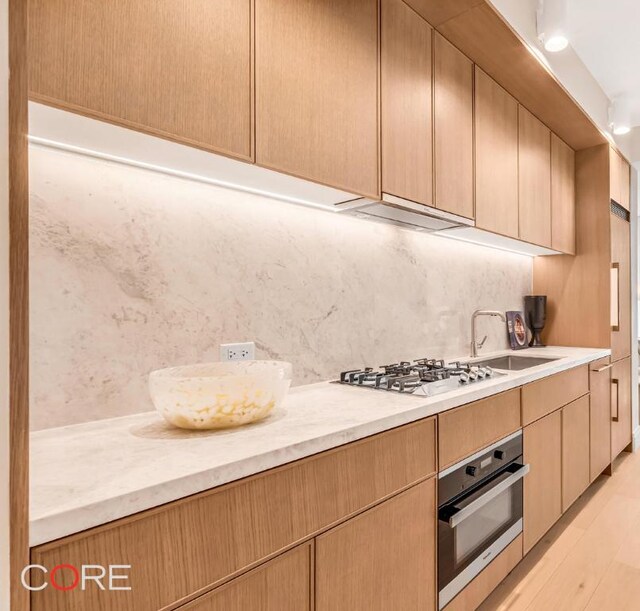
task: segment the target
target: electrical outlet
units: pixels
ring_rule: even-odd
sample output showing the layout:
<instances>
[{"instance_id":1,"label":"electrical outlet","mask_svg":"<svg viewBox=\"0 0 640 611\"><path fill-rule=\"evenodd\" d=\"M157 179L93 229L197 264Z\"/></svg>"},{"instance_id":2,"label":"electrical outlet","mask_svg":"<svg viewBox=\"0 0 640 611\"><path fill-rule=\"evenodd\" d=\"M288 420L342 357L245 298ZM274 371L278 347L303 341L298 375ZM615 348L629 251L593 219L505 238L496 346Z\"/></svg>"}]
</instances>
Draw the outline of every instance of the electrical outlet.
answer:
<instances>
[{"instance_id":1,"label":"electrical outlet","mask_svg":"<svg viewBox=\"0 0 640 611\"><path fill-rule=\"evenodd\" d=\"M247 342L243 343L236 343L220 344L220 357L221 361L253 360L255 359L255 346L254 342Z\"/></svg>"}]
</instances>

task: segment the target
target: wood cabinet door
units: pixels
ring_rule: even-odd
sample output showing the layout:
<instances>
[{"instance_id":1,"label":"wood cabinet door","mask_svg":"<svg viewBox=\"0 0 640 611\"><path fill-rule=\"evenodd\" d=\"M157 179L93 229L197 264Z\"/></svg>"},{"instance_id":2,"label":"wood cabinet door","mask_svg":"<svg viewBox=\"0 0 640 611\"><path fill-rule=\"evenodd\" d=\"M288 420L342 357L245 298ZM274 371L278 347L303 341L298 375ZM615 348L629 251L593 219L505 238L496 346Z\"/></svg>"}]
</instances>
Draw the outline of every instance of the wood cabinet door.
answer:
<instances>
[{"instance_id":1,"label":"wood cabinet door","mask_svg":"<svg viewBox=\"0 0 640 611\"><path fill-rule=\"evenodd\" d=\"M316 611L386 611L392 609L435 609L436 597L435 555L436 551L436 510L435 491L436 479L432 478L419 484L348 521L316 539Z\"/></svg>"},{"instance_id":2,"label":"wood cabinet door","mask_svg":"<svg viewBox=\"0 0 640 611\"><path fill-rule=\"evenodd\" d=\"M381 67L382 191L423 204L433 205L432 58L432 28L427 22L401 0L383 0L381 18Z\"/></svg>"},{"instance_id":3,"label":"wood cabinet door","mask_svg":"<svg viewBox=\"0 0 640 611\"><path fill-rule=\"evenodd\" d=\"M551 132L551 247L555 250L570 254L575 254L575 152L556 135Z\"/></svg>"},{"instance_id":4,"label":"wood cabinet door","mask_svg":"<svg viewBox=\"0 0 640 611\"><path fill-rule=\"evenodd\" d=\"M378 157L378 4L376 0L255 0L256 144L256 161L260 165L366 196L379 197Z\"/></svg>"},{"instance_id":5,"label":"wood cabinet door","mask_svg":"<svg viewBox=\"0 0 640 611\"><path fill-rule=\"evenodd\" d=\"M565 406L562 410L562 508L563 512L586 490L590 482L590 398L588 394Z\"/></svg>"},{"instance_id":6,"label":"wood cabinet door","mask_svg":"<svg viewBox=\"0 0 640 611\"><path fill-rule=\"evenodd\" d=\"M621 195L620 188L621 183L620 172L620 158L616 151L612 148L609 148L609 178L610 198L620 204Z\"/></svg>"},{"instance_id":7,"label":"wood cabinet door","mask_svg":"<svg viewBox=\"0 0 640 611\"><path fill-rule=\"evenodd\" d=\"M311 559L312 547L308 542L268 562L180 608L180 611L305 611L311 608Z\"/></svg>"},{"instance_id":8,"label":"wood cabinet door","mask_svg":"<svg viewBox=\"0 0 640 611\"><path fill-rule=\"evenodd\" d=\"M551 246L551 131L520 104L518 110L518 161L519 209L519 238L525 241L547 247Z\"/></svg>"},{"instance_id":9,"label":"wood cabinet door","mask_svg":"<svg viewBox=\"0 0 640 611\"><path fill-rule=\"evenodd\" d=\"M530 471L524 479L524 553L526 554L560 517L562 513L562 478L561 463L562 457L561 410L558 410L524 428L523 437L524 462L530 464Z\"/></svg>"},{"instance_id":10,"label":"wood cabinet door","mask_svg":"<svg viewBox=\"0 0 640 611\"><path fill-rule=\"evenodd\" d=\"M612 462L632 441L631 419L631 359L627 358L613 364L611 371L611 440Z\"/></svg>"},{"instance_id":11,"label":"wood cabinet door","mask_svg":"<svg viewBox=\"0 0 640 611\"><path fill-rule=\"evenodd\" d=\"M611 337L612 361L616 361L631 355L631 288L630 265L630 223L611 213L610 217L611 227L611 261L612 265L611 276L611 322L612 328Z\"/></svg>"},{"instance_id":12,"label":"wood cabinet door","mask_svg":"<svg viewBox=\"0 0 640 611\"><path fill-rule=\"evenodd\" d=\"M590 380L590 480L592 481L601 474L611 461L611 366L609 362L609 357L591 363L589 376Z\"/></svg>"},{"instance_id":13,"label":"wood cabinet door","mask_svg":"<svg viewBox=\"0 0 640 611\"><path fill-rule=\"evenodd\" d=\"M167 0L110 0L105 2L86 0L29 0L29 68L30 96L38 101L194 146L248 160L252 158L252 83L251 0L194 0L186 3Z\"/></svg>"},{"instance_id":14,"label":"wood cabinet door","mask_svg":"<svg viewBox=\"0 0 640 611\"><path fill-rule=\"evenodd\" d=\"M620 185L619 187L620 199L619 203L630 212L630 166L623 158L619 156L619 162L620 166L619 175Z\"/></svg>"},{"instance_id":15,"label":"wood cabinet door","mask_svg":"<svg viewBox=\"0 0 640 611\"><path fill-rule=\"evenodd\" d=\"M518 102L476 65L475 70L475 125L476 225L480 228L518 239Z\"/></svg>"},{"instance_id":16,"label":"wood cabinet door","mask_svg":"<svg viewBox=\"0 0 640 611\"><path fill-rule=\"evenodd\" d=\"M435 206L448 212L474 219L473 140L473 63L442 36L436 32L434 36L434 116Z\"/></svg>"}]
</instances>

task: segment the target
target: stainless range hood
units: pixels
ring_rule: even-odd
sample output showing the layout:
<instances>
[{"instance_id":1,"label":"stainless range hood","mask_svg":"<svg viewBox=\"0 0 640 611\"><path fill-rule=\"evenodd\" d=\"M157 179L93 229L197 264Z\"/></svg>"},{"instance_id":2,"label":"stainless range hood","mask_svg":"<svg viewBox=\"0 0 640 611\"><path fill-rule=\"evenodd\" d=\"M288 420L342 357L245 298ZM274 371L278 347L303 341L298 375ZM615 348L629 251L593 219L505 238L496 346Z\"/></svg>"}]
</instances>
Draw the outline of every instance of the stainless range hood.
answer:
<instances>
[{"instance_id":1,"label":"stainless range hood","mask_svg":"<svg viewBox=\"0 0 640 611\"><path fill-rule=\"evenodd\" d=\"M446 212L389 194L383 193L382 199L378 201L362 199L335 205L335 208L345 214L419 230L434 232L459 227L475 225L473 220Z\"/></svg>"}]
</instances>

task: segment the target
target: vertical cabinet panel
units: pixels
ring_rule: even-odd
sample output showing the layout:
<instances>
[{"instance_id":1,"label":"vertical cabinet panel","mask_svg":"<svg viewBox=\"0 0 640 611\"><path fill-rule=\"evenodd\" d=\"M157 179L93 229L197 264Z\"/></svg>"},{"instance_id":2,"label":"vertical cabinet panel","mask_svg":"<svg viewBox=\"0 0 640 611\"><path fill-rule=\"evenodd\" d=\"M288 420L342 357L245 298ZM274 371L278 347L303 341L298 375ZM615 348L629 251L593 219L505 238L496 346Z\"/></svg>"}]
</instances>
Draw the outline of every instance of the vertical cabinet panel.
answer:
<instances>
[{"instance_id":1,"label":"vertical cabinet panel","mask_svg":"<svg viewBox=\"0 0 640 611\"><path fill-rule=\"evenodd\" d=\"M435 150L435 205L439 208L469 218L474 218L473 145L473 63L436 31L434 38L434 128Z\"/></svg>"},{"instance_id":2,"label":"vertical cabinet panel","mask_svg":"<svg viewBox=\"0 0 640 611\"><path fill-rule=\"evenodd\" d=\"M382 191L427 205L433 204L432 92L432 27L401 0L383 0L381 18L381 103Z\"/></svg>"},{"instance_id":3,"label":"vertical cabinet panel","mask_svg":"<svg viewBox=\"0 0 640 611\"><path fill-rule=\"evenodd\" d=\"M522 106L518 108L518 174L519 196L519 236L522 240L547 247L551 247L551 149L550 130Z\"/></svg>"},{"instance_id":4,"label":"vertical cabinet panel","mask_svg":"<svg viewBox=\"0 0 640 611\"><path fill-rule=\"evenodd\" d=\"M179 608L185 611L304 611L311 609L311 544L305 544L274 559L185 606Z\"/></svg>"},{"instance_id":5,"label":"vertical cabinet panel","mask_svg":"<svg viewBox=\"0 0 640 611\"><path fill-rule=\"evenodd\" d=\"M30 0L29 5L30 95L36 100L206 149L246 159L252 156L251 0L196 0L186 3L178 3L167 0L111 0L107 2L84 0Z\"/></svg>"},{"instance_id":6,"label":"vertical cabinet panel","mask_svg":"<svg viewBox=\"0 0 640 611\"><path fill-rule=\"evenodd\" d=\"M518 102L486 74L476 66L475 71L475 133L476 143L475 160L476 182L476 223L478 227L518 239Z\"/></svg>"},{"instance_id":7,"label":"vertical cabinet panel","mask_svg":"<svg viewBox=\"0 0 640 611\"><path fill-rule=\"evenodd\" d=\"M432 478L371 509L341 525L316 539L316 611L364 611L396 609L435 609L436 594L435 589L435 485L436 479Z\"/></svg>"},{"instance_id":8,"label":"vertical cabinet panel","mask_svg":"<svg viewBox=\"0 0 640 611\"><path fill-rule=\"evenodd\" d=\"M630 212L630 165L621 157L619 157L620 167L619 175L620 183L619 191L620 193L620 199L619 203Z\"/></svg>"},{"instance_id":9,"label":"vertical cabinet panel","mask_svg":"<svg viewBox=\"0 0 640 611\"><path fill-rule=\"evenodd\" d=\"M575 152L552 132L551 137L551 245L553 249L570 254L575 254Z\"/></svg>"},{"instance_id":10,"label":"vertical cabinet panel","mask_svg":"<svg viewBox=\"0 0 640 611\"><path fill-rule=\"evenodd\" d=\"M565 511L586 489L590 482L590 399L587 395L563 407L562 412L562 510Z\"/></svg>"},{"instance_id":11,"label":"vertical cabinet panel","mask_svg":"<svg viewBox=\"0 0 640 611\"><path fill-rule=\"evenodd\" d=\"M608 357L595 362L590 365L590 480L593 481L611 463L611 369Z\"/></svg>"},{"instance_id":12,"label":"vertical cabinet panel","mask_svg":"<svg viewBox=\"0 0 640 611\"><path fill-rule=\"evenodd\" d=\"M631 442L632 435L631 424L631 359L627 358L613 364L611 371L611 444L612 460L622 452Z\"/></svg>"},{"instance_id":13,"label":"vertical cabinet panel","mask_svg":"<svg viewBox=\"0 0 640 611\"><path fill-rule=\"evenodd\" d=\"M562 514L561 479L561 409L531 424L523 429L524 461L530 465L530 472L524 479L524 553L526 554L556 521Z\"/></svg>"},{"instance_id":14,"label":"vertical cabinet panel","mask_svg":"<svg viewBox=\"0 0 640 611\"><path fill-rule=\"evenodd\" d=\"M611 248L612 280L610 289L612 293L611 305L612 311L612 325L617 322L617 326L612 326L611 337L612 361L616 361L631 355L631 288L630 265L630 224L626 221L611 213L610 217L611 227Z\"/></svg>"},{"instance_id":15,"label":"vertical cabinet panel","mask_svg":"<svg viewBox=\"0 0 640 611\"><path fill-rule=\"evenodd\" d=\"M256 161L261 165L356 193L375 197L379 197L378 154L378 7L376 0L255 0L256 66Z\"/></svg>"}]
</instances>

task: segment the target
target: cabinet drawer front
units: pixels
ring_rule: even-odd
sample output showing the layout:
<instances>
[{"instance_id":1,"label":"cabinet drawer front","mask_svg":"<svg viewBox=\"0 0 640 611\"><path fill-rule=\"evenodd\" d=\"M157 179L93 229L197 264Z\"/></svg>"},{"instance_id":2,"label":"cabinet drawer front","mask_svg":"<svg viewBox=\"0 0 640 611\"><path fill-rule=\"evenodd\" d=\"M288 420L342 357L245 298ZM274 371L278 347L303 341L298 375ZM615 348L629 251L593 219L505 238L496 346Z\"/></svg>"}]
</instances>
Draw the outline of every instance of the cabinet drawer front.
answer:
<instances>
[{"instance_id":1,"label":"cabinet drawer front","mask_svg":"<svg viewBox=\"0 0 640 611\"><path fill-rule=\"evenodd\" d=\"M279 556L272 560L201 597L181 608L181 611L245 611L249 610L272 611L304 611L310 609L311 599L311 558L312 550L311 543L307 543Z\"/></svg>"},{"instance_id":2,"label":"cabinet drawer front","mask_svg":"<svg viewBox=\"0 0 640 611\"><path fill-rule=\"evenodd\" d=\"M577 367L527 385L522 388L522 413L523 425L526 425L550 413L589 392L588 365Z\"/></svg>"},{"instance_id":3,"label":"cabinet drawer front","mask_svg":"<svg viewBox=\"0 0 640 611\"><path fill-rule=\"evenodd\" d=\"M32 594L32 611L83 611L89 609L108 609L112 611L155 611L199 592L203 593L214 584L324 529L381 499L435 472L435 418L429 418L200 494L32 550L32 562L51 567L60 564L129 564L131 591L110 592L92 588L62 592L49 588ZM74 575L59 574L61 585Z\"/></svg>"},{"instance_id":4,"label":"cabinet drawer front","mask_svg":"<svg viewBox=\"0 0 640 611\"><path fill-rule=\"evenodd\" d=\"M515 389L443 413L438 416L439 444L439 469L441 470L463 458L519 429L521 425L520 410L520 389Z\"/></svg>"},{"instance_id":5,"label":"cabinet drawer front","mask_svg":"<svg viewBox=\"0 0 640 611\"><path fill-rule=\"evenodd\" d=\"M431 611L435 608L435 525L436 503L435 478L432 478L367 511L324 534L316 539L316 611L362 611L399 609Z\"/></svg>"}]
</instances>

